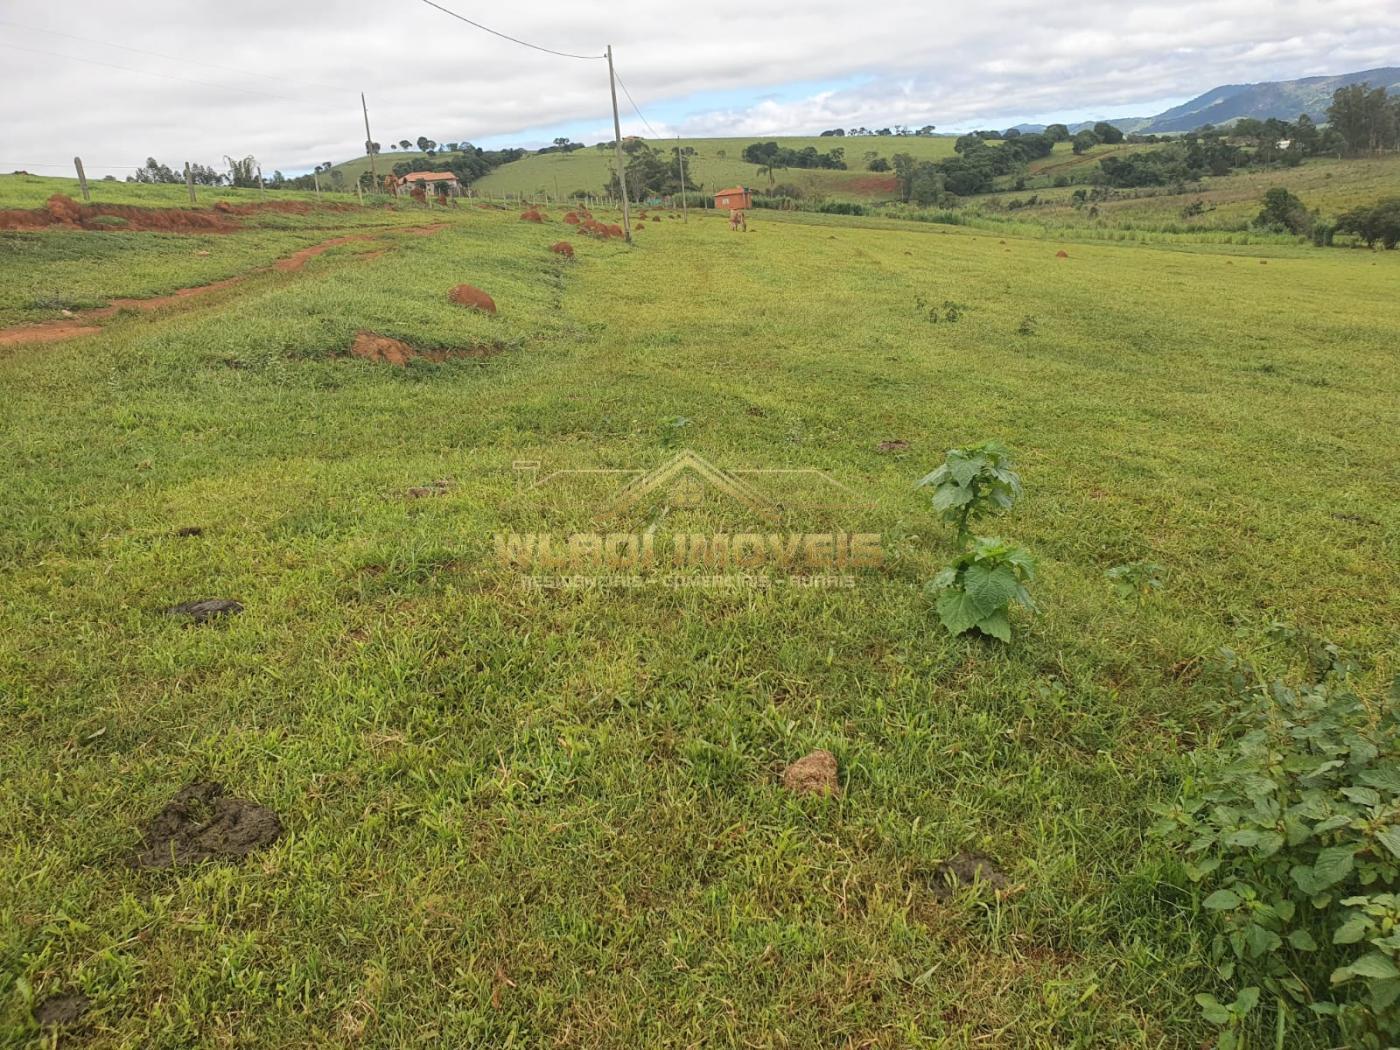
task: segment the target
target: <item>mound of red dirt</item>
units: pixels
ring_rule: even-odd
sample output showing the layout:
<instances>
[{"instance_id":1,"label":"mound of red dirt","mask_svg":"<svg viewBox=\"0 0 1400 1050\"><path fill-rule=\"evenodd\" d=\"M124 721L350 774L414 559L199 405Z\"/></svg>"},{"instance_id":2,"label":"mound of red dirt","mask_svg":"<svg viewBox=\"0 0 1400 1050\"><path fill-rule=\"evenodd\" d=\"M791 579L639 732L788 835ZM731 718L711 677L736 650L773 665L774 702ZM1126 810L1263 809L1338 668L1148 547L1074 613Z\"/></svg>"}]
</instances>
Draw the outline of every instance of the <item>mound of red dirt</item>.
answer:
<instances>
[{"instance_id":1,"label":"mound of red dirt","mask_svg":"<svg viewBox=\"0 0 1400 1050\"><path fill-rule=\"evenodd\" d=\"M569 242L560 241L550 246L550 251L571 260L575 257L575 250Z\"/></svg>"},{"instance_id":2,"label":"mound of red dirt","mask_svg":"<svg viewBox=\"0 0 1400 1050\"><path fill-rule=\"evenodd\" d=\"M350 349L350 355L378 363L386 363L401 367L406 366L409 360L416 356L416 352L404 342L367 331L361 330L356 335Z\"/></svg>"},{"instance_id":3,"label":"mound of red dirt","mask_svg":"<svg viewBox=\"0 0 1400 1050\"><path fill-rule=\"evenodd\" d=\"M572 225L578 225L580 222L580 217L575 211L568 211L563 218L564 223Z\"/></svg>"},{"instance_id":4,"label":"mound of red dirt","mask_svg":"<svg viewBox=\"0 0 1400 1050\"><path fill-rule=\"evenodd\" d=\"M35 229L59 225L95 231L172 232L224 233L241 228L232 218L267 212L305 214L316 209L342 211L352 206L343 204L316 205L300 201L278 201L237 205L221 201L209 209L189 208L158 208L109 204L81 204L62 194L54 194L42 208L0 211L0 229Z\"/></svg>"},{"instance_id":5,"label":"mound of red dirt","mask_svg":"<svg viewBox=\"0 0 1400 1050\"><path fill-rule=\"evenodd\" d=\"M478 358L491 356L499 352L499 348L485 345L471 348L450 350L419 350L402 341L361 329L356 335L350 347L351 356L376 363L405 367L412 359L422 359L439 363L456 358ZM410 494L415 496L429 494L426 490L410 490ZM445 484L436 481L434 485Z\"/></svg>"},{"instance_id":6,"label":"mound of red dirt","mask_svg":"<svg viewBox=\"0 0 1400 1050\"><path fill-rule=\"evenodd\" d=\"M498 311L492 297L478 288L469 284L460 284L451 290L449 297L453 303L494 315Z\"/></svg>"},{"instance_id":7,"label":"mound of red dirt","mask_svg":"<svg viewBox=\"0 0 1400 1050\"><path fill-rule=\"evenodd\" d=\"M543 222L545 218L544 214L537 209L532 207L520 213L520 220L538 223Z\"/></svg>"},{"instance_id":8,"label":"mound of red dirt","mask_svg":"<svg viewBox=\"0 0 1400 1050\"><path fill-rule=\"evenodd\" d=\"M1062 249L1057 251L1056 258L1068 258L1068 253Z\"/></svg>"},{"instance_id":9,"label":"mound of red dirt","mask_svg":"<svg viewBox=\"0 0 1400 1050\"><path fill-rule=\"evenodd\" d=\"M61 194L53 194L46 203L45 208L55 222L65 224L76 225L81 217L81 210L76 201Z\"/></svg>"}]
</instances>

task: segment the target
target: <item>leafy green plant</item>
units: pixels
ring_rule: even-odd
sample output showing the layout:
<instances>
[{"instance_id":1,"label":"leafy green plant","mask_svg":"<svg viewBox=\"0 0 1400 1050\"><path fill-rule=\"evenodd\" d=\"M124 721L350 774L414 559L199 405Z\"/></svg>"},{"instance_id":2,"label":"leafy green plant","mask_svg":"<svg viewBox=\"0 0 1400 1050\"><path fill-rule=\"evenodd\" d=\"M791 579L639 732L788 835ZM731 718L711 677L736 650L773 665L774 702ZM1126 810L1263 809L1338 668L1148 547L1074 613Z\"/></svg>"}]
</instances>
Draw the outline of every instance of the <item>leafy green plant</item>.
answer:
<instances>
[{"instance_id":1,"label":"leafy green plant","mask_svg":"<svg viewBox=\"0 0 1400 1050\"><path fill-rule=\"evenodd\" d=\"M1032 336L1036 334L1037 330L1037 323L1035 317L1031 315L1024 315L1017 329L1017 334L1023 336Z\"/></svg>"},{"instance_id":2,"label":"leafy green plant","mask_svg":"<svg viewBox=\"0 0 1400 1050\"><path fill-rule=\"evenodd\" d=\"M965 305L951 300L945 300L941 307L935 303L931 303L920 295L915 297L916 309L925 316L928 322L936 324L941 320L950 323L955 323L960 320L963 311L967 309Z\"/></svg>"},{"instance_id":3,"label":"leafy green plant","mask_svg":"<svg viewBox=\"0 0 1400 1050\"><path fill-rule=\"evenodd\" d=\"M1349 675L1354 665L1333 647L1334 659L1318 683L1296 687L1277 681L1264 684L1226 653L1238 696L1229 709L1236 742L1225 755L1212 752L1195 757L1199 771L1179 804L1158 810L1164 818L1157 830L1183 851L1188 877L1210 891L1199 904L1219 922L1211 947L1218 975L1227 983L1265 989L1278 1000L1278 1031L1283 1032L1291 1002L1337 1022L1348 1046L1373 1050L1394 1046L1400 1038L1400 775L1400 722L1395 695L1374 709L1357 695ZM1200 998L1210 1020L1238 1028L1238 1015L1223 1018L1215 999Z\"/></svg>"},{"instance_id":4,"label":"leafy green plant","mask_svg":"<svg viewBox=\"0 0 1400 1050\"><path fill-rule=\"evenodd\" d=\"M1034 561L1025 549L998 538L976 537L971 549L961 554L928 583L928 590L937 594L936 609L942 624L954 637L975 628L984 634L1005 641L1011 641L1009 610L1013 602L1033 611L1034 605L1025 585L1034 579Z\"/></svg>"},{"instance_id":5,"label":"leafy green plant","mask_svg":"<svg viewBox=\"0 0 1400 1050\"><path fill-rule=\"evenodd\" d=\"M1137 598L1140 602L1161 587L1160 573L1162 568L1154 562L1136 561L1115 566L1105 571L1105 576L1111 581L1118 596L1122 598Z\"/></svg>"},{"instance_id":6,"label":"leafy green plant","mask_svg":"<svg viewBox=\"0 0 1400 1050\"><path fill-rule=\"evenodd\" d=\"M684 436L685 431L690 427L692 422L689 418L682 416L676 416L663 419L658 429L662 446L666 448L673 448L677 446Z\"/></svg>"},{"instance_id":7,"label":"leafy green plant","mask_svg":"<svg viewBox=\"0 0 1400 1050\"><path fill-rule=\"evenodd\" d=\"M933 486L932 504L942 517L956 525L958 543L968 540L971 522L1010 509L1023 493L1020 478L1012 469L1013 461L1011 451L994 440L948 450L943 464L917 482L916 487Z\"/></svg>"}]
</instances>

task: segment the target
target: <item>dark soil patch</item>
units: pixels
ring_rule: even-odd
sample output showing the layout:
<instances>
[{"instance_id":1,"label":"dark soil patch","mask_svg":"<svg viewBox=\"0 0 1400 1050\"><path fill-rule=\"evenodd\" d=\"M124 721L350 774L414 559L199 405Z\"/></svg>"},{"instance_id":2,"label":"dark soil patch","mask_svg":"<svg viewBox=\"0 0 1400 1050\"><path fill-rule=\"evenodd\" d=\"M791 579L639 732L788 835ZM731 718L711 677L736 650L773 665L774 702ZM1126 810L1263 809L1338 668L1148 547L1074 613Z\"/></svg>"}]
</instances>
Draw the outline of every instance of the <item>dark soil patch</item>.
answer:
<instances>
[{"instance_id":1,"label":"dark soil patch","mask_svg":"<svg viewBox=\"0 0 1400 1050\"><path fill-rule=\"evenodd\" d=\"M907 451L910 447L910 443L902 439L893 439L880 442L877 446L877 451L886 453Z\"/></svg>"},{"instance_id":2,"label":"dark soil patch","mask_svg":"<svg viewBox=\"0 0 1400 1050\"><path fill-rule=\"evenodd\" d=\"M184 526L177 529L175 535L178 537L198 537L203 535L205 529L201 526Z\"/></svg>"},{"instance_id":3,"label":"dark soil patch","mask_svg":"<svg viewBox=\"0 0 1400 1050\"><path fill-rule=\"evenodd\" d=\"M494 315L498 311L492 297L480 289L468 284L460 284L451 290L449 297L453 303Z\"/></svg>"},{"instance_id":4,"label":"dark soil patch","mask_svg":"<svg viewBox=\"0 0 1400 1050\"><path fill-rule=\"evenodd\" d=\"M960 888L976 884L997 892L1010 888L1010 881L986 856L970 852L960 852L948 860L937 865L934 871L931 888L934 897L941 901L949 901Z\"/></svg>"},{"instance_id":5,"label":"dark soil patch","mask_svg":"<svg viewBox=\"0 0 1400 1050\"><path fill-rule=\"evenodd\" d=\"M219 783L195 782L180 790L150 822L143 835L143 844L133 857L133 865L143 868L166 868L174 865L212 860L238 860L276 840L283 830L280 820L271 809L249 801L224 797L224 787Z\"/></svg>"},{"instance_id":6,"label":"dark soil patch","mask_svg":"<svg viewBox=\"0 0 1400 1050\"><path fill-rule=\"evenodd\" d=\"M442 495L449 491L453 484L450 480L442 479L431 482L426 485L413 487L407 490L407 494L412 498L421 498Z\"/></svg>"},{"instance_id":7,"label":"dark soil patch","mask_svg":"<svg viewBox=\"0 0 1400 1050\"><path fill-rule=\"evenodd\" d=\"M187 617L194 623L205 623L224 617L241 613L244 607L236 600L215 598L191 601L170 607L165 610L169 615Z\"/></svg>"},{"instance_id":8,"label":"dark soil patch","mask_svg":"<svg viewBox=\"0 0 1400 1050\"><path fill-rule=\"evenodd\" d=\"M51 996L37 1003L33 1009L33 1017L38 1024L48 1026L66 1025L75 1023L85 1014L91 1004L89 998L81 993L65 993Z\"/></svg>"},{"instance_id":9,"label":"dark soil patch","mask_svg":"<svg viewBox=\"0 0 1400 1050\"><path fill-rule=\"evenodd\" d=\"M1069 258L1068 253L1062 249L1057 251L1056 258Z\"/></svg>"},{"instance_id":10,"label":"dark soil patch","mask_svg":"<svg viewBox=\"0 0 1400 1050\"><path fill-rule=\"evenodd\" d=\"M835 796L841 793L836 759L832 753L823 749L818 749L789 765L784 771L782 777L783 786L794 793Z\"/></svg>"}]
</instances>

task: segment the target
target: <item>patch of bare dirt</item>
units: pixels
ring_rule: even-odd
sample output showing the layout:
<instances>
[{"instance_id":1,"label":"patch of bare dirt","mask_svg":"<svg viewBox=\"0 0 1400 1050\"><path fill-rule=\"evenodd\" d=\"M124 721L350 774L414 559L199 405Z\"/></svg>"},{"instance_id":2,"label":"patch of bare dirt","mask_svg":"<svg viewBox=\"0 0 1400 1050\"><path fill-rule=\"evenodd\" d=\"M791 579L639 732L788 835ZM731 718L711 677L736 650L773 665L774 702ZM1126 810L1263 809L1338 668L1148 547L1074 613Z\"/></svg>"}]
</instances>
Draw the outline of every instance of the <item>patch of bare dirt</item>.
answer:
<instances>
[{"instance_id":1,"label":"patch of bare dirt","mask_svg":"<svg viewBox=\"0 0 1400 1050\"><path fill-rule=\"evenodd\" d=\"M420 350L402 341L361 329L356 335L349 350L351 356L376 363L388 364L398 367L406 367L411 360L421 359L439 363L452 359L489 357L499 352L499 347L482 346L444 350L438 349Z\"/></svg>"},{"instance_id":2,"label":"patch of bare dirt","mask_svg":"<svg viewBox=\"0 0 1400 1050\"><path fill-rule=\"evenodd\" d=\"M151 311L166 306L199 298L239 284L263 270L254 270L249 273L205 284L177 290L169 294L144 298L125 298L112 300L108 306L79 312L72 320L67 319L18 325L0 330L0 347L41 342L57 342L99 332L102 328L85 322L109 318L123 310ZM335 247L357 241L375 241L375 235L360 234L339 237L307 247L273 263L271 269L284 272L294 272L303 268L309 260ZM443 229L445 225L408 228L400 232L427 236ZM381 257L385 252L379 251L359 256L363 261ZM0 228L4 228L3 219L4 213L0 213ZM301 202L277 202L297 205Z\"/></svg>"},{"instance_id":3,"label":"patch of bare dirt","mask_svg":"<svg viewBox=\"0 0 1400 1050\"><path fill-rule=\"evenodd\" d=\"M91 1005L88 997L80 993L66 993L50 996L39 1002L33 1008L33 1017L38 1024L45 1026L71 1025L81 1019Z\"/></svg>"},{"instance_id":4,"label":"patch of bare dirt","mask_svg":"<svg viewBox=\"0 0 1400 1050\"><path fill-rule=\"evenodd\" d=\"M520 220L536 223L542 223L547 217L536 208L532 207L520 213Z\"/></svg>"},{"instance_id":5,"label":"patch of bare dirt","mask_svg":"<svg viewBox=\"0 0 1400 1050\"><path fill-rule=\"evenodd\" d=\"M785 788L797 794L805 794L835 796L841 793L836 759L832 753L823 749L817 749L790 765L782 773L782 783Z\"/></svg>"},{"instance_id":6,"label":"patch of bare dirt","mask_svg":"<svg viewBox=\"0 0 1400 1050\"><path fill-rule=\"evenodd\" d=\"M492 297L480 289L470 284L460 284L451 290L449 297L453 303L494 315L498 311Z\"/></svg>"},{"instance_id":7,"label":"patch of bare dirt","mask_svg":"<svg viewBox=\"0 0 1400 1050\"><path fill-rule=\"evenodd\" d=\"M215 598L198 600L182 603L168 608L164 611L169 615L186 618L194 623L206 623L214 620L241 613L244 608L240 602L230 599Z\"/></svg>"},{"instance_id":8,"label":"patch of bare dirt","mask_svg":"<svg viewBox=\"0 0 1400 1050\"><path fill-rule=\"evenodd\" d=\"M1057 251L1056 258L1069 258L1067 251L1062 249Z\"/></svg>"},{"instance_id":9,"label":"patch of bare dirt","mask_svg":"<svg viewBox=\"0 0 1400 1050\"><path fill-rule=\"evenodd\" d=\"M196 781L180 790L150 822L143 835L143 844L131 860L136 867L157 869L209 860L238 860L276 840L282 832L281 820L270 808L246 800L225 797L223 784Z\"/></svg>"},{"instance_id":10,"label":"patch of bare dirt","mask_svg":"<svg viewBox=\"0 0 1400 1050\"><path fill-rule=\"evenodd\" d=\"M385 363L403 367L418 353L407 344L399 340L363 330L357 333L350 349L352 356L378 363Z\"/></svg>"},{"instance_id":11,"label":"patch of bare dirt","mask_svg":"<svg viewBox=\"0 0 1400 1050\"><path fill-rule=\"evenodd\" d=\"M999 893L1009 889L1011 885L1006 876L985 856L971 852L960 852L948 860L937 865L934 871L931 888L934 897L941 901L950 900L960 888L976 885Z\"/></svg>"},{"instance_id":12,"label":"patch of bare dirt","mask_svg":"<svg viewBox=\"0 0 1400 1050\"><path fill-rule=\"evenodd\" d=\"M910 447L910 443L902 439L892 439L880 442L876 447L878 452L887 453L893 453L907 451Z\"/></svg>"},{"instance_id":13,"label":"patch of bare dirt","mask_svg":"<svg viewBox=\"0 0 1400 1050\"><path fill-rule=\"evenodd\" d=\"M453 484L449 479L439 479L431 482L426 485L412 487L406 491L410 498L421 498L437 496L446 494L451 488Z\"/></svg>"},{"instance_id":14,"label":"patch of bare dirt","mask_svg":"<svg viewBox=\"0 0 1400 1050\"><path fill-rule=\"evenodd\" d=\"M573 247L569 242L561 241L550 246L550 251L571 260L575 259L575 252Z\"/></svg>"}]
</instances>

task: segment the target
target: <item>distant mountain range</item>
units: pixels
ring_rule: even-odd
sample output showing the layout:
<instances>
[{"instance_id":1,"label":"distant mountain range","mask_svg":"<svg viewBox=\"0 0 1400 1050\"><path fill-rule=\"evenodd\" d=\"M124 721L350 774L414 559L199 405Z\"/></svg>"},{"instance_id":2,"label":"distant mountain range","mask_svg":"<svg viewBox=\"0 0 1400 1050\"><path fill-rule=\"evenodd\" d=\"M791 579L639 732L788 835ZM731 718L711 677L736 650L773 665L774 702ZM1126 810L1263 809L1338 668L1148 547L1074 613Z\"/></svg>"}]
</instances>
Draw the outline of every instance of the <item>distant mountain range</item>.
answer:
<instances>
[{"instance_id":1,"label":"distant mountain range","mask_svg":"<svg viewBox=\"0 0 1400 1050\"><path fill-rule=\"evenodd\" d=\"M1218 86L1185 103L1150 117L1105 118L1123 131L1147 134L1191 131L1207 124L1222 126L1241 118L1294 120L1304 112L1317 122L1324 122L1333 93L1339 88L1362 82L1400 92L1400 67L1384 67L1332 76L1316 76L1287 81ZM1045 125L1023 124L1016 127L1024 133L1043 131ZM1069 125L1071 133L1092 125L1094 120Z\"/></svg>"}]
</instances>

